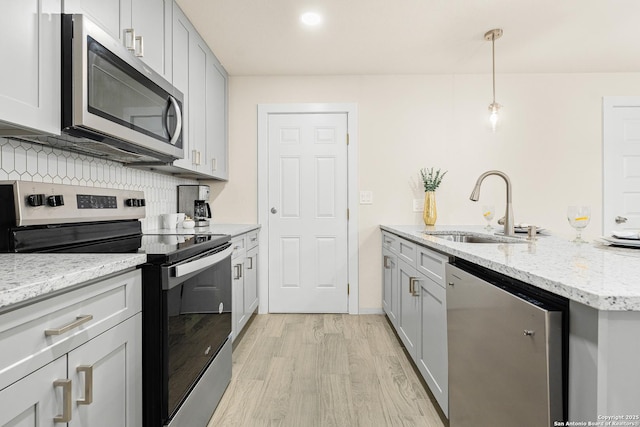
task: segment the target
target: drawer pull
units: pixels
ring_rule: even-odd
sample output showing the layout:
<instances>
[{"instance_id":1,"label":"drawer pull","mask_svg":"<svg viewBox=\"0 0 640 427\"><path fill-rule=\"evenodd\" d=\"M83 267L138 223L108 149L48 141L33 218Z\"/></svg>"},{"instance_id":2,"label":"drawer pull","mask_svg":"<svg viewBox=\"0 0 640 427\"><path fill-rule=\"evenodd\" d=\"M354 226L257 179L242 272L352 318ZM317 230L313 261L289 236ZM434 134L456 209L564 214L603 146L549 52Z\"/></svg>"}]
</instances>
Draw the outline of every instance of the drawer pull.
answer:
<instances>
[{"instance_id":1,"label":"drawer pull","mask_svg":"<svg viewBox=\"0 0 640 427\"><path fill-rule=\"evenodd\" d=\"M385 269L389 269L391 268L390 261L389 263L390 259L388 256L384 256L384 262L383 260L384 267Z\"/></svg>"},{"instance_id":2,"label":"drawer pull","mask_svg":"<svg viewBox=\"0 0 640 427\"><path fill-rule=\"evenodd\" d=\"M45 336L59 335L63 334L73 329L78 327L87 322L93 319L93 315L78 315L76 320L60 328L54 329L45 329Z\"/></svg>"},{"instance_id":3,"label":"drawer pull","mask_svg":"<svg viewBox=\"0 0 640 427\"><path fill-rule=\"evenodd\" d=\"M253 257L249 257L248 259L250 263L248 267L246 268L249 269L253 269Z\"/></svg>"},{"instance_id":4,"label":"drawer pull","mask_svg":"<svg viewBox=\"0 0 640 427\"><path fill-rule=\"evenodd\" d=\"M53 382L54 387L62 387L63 391L63 410L62 414L54 417L54 423L66 423L71 421L72 406L71 401L72 383L70 379L60 379Z\"/></svg>"},{"instance_id":5,"label":"drawer pull","mask_svg":"<svg viewBox=\"0 0 640 427\"><path fill-rule=\"evenodd\" d=\"M78 405L87 405L92 403L93 377L93 365L81 365L76 368L77 372L84 372L85 379L84 392L84 399L78 399L77 402Z\"/></svg>"}]
</instances>

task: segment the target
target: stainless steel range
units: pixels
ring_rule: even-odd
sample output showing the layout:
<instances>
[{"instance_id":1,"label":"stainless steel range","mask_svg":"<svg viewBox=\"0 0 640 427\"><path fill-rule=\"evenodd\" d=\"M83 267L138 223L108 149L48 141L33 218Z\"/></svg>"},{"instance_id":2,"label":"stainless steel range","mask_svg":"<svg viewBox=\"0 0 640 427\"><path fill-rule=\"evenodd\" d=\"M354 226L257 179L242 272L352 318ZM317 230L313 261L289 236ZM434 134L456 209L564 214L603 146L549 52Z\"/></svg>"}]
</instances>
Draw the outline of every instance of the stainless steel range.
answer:
<instances>
[{"instance_id":1,"label":"stainless steel range","mask_svg":"<svg viewBox=\"0 0 640 427\"><path fill-rule=\"evenodd\" d=\"M22 181L0 181L0 252L33 253L47 252L74 253L143 252L147 254L147 263L141 266L143 278L143 379L144 427L178 426L205 427L231 378L231 246L229 235L166 235L142 234L139 219L145 216L146 201L142 192Z\"/></svg>"}]
</instances>

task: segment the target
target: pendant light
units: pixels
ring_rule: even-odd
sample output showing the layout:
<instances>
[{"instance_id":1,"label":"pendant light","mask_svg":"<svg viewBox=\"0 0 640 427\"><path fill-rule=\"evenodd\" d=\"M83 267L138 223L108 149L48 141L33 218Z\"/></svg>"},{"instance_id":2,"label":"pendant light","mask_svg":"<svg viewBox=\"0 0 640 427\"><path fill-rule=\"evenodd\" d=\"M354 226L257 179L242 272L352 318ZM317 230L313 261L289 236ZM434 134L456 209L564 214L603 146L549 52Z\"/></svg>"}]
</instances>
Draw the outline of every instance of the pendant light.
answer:
<instances>
[{"instance_id":1,"label":"pendant light","mask_svg":"<svg viewBox=\"0 0 640 427\"><path fill-rule=\"evenodd\" d=\"M500 38L503 34L503 29L493 29L488 31L484 35L485 40L491 41L492 45L492 73L493 101L488 107L490 114L489 118L492 130L495 132L497 127L499 115L499 110L502 106L496 102L495 95L495 40Z\"/></svg>"}]
</instances>

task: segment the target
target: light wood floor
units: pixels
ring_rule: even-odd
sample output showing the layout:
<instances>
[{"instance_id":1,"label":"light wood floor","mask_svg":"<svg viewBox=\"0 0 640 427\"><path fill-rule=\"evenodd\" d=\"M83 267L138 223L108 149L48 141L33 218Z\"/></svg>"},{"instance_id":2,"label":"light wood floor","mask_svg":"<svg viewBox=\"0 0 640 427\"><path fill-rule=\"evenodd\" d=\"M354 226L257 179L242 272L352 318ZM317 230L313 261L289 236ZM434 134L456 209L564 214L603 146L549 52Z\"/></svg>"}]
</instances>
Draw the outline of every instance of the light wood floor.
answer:
<instances>
[{"instance_id":1,"label":"light wood floor","mask_svg":"<svg viewBox=\"0 0 640 427\"><path fill-rule=\"evenodd\" d=\"M233 353L233 374L231 382L208 426L240 426L244 427L279 426L304 427L323 426L358 426L367 427L390 426L444 426L428 395L409 362L385 317L381 315L297 314L268 314L255 316Z\"/></svg>"}]
</instances>

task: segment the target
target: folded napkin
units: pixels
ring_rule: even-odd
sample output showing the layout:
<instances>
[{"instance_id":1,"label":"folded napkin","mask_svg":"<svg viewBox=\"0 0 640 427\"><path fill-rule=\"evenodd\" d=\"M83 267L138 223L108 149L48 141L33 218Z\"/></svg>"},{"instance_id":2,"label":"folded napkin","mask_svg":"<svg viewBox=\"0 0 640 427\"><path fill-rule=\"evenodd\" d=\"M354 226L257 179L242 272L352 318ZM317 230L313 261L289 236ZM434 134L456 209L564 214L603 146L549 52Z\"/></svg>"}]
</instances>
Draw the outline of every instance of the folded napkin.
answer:
<instances>
[{"instance_id":1,"label":"folded napkin","mask_svg":"<svg viewBox=\"0 0 640 427\"><path fill-rule=\"evenodd\" d=\"M612 236L617 238L626 239L639 239L640 241L640 234L638 231L624 230L612 230Z\"/></svg>"}]
</instances>

